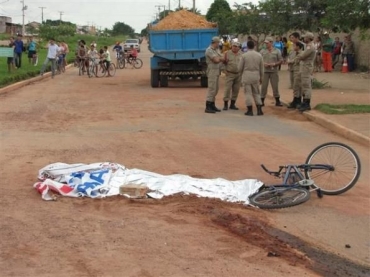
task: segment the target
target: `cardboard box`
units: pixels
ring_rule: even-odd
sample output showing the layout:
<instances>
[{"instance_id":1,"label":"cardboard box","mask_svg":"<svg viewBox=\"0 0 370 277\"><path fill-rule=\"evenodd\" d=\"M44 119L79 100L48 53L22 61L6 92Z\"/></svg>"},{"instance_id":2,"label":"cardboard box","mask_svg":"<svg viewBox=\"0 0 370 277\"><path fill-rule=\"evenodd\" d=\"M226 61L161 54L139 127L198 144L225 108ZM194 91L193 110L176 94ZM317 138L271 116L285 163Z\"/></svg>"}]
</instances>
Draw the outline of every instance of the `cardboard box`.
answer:
<instances>
[{"instance_id":1,"label":"cardboard box","mask_svg":"<svg viewBox=\"0 0 370 277\"><path fill-rule=\"evenodd\" d=\"M136 184L126 184L121 186L120 186L119 190L121 195L123 195L129 198L133 198L138 199L143 198L147 198L147 193L151 191L143 184L138 185Z\"/></svg>"}]
</instances>

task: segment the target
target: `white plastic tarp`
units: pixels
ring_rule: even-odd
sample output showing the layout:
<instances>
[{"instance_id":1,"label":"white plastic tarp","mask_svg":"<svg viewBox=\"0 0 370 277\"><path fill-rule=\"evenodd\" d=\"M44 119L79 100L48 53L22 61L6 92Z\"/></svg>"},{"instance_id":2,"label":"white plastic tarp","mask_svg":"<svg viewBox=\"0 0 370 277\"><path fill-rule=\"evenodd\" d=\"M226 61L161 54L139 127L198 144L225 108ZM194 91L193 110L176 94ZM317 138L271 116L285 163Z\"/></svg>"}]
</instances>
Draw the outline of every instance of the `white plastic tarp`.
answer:
<instances>
[{"instance_id":1,"label":"white plastic tarp","mask_svg":"<svg viewBox=\"0 0 370 277\"><path fill-rule=\"evenodd\" d=\"M230 202L239 202L245 204L249 204L248 197L259 189L264 184L256 179L247 179L235 181L229 181L221 178L213 179L201 179L179 174L169 175L162 175L155 173L138 169L129 169L119 164L104 162L105 163L82 164L73 164L57 163L51 164L39 170L38 178L40 182L35 183L34 186L40 193L44 200L55 200L49 192L51 190L64 196L75 197L83 197L100 198L117 195L119 194L119 188L124 185L133 184L145 186L151 191L147 194L153 198L159 199L163 197L179 193L188 194L192 194L202 197L216 198Z\"/></svg>"}]
</instances>

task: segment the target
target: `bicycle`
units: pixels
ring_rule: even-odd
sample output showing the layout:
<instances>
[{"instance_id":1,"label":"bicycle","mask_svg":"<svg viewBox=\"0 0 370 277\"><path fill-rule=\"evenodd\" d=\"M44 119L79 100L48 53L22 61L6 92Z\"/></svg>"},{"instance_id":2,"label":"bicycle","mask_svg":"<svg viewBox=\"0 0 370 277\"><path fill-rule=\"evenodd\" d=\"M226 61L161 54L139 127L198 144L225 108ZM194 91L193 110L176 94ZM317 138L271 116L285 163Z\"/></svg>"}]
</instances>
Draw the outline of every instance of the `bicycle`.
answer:
<instances>
[{"instance_id":1,"label":"bicycle","mask_svg":"<svg viewBox=\"0 0 370 277\"><path fill-rule=\"evenodd\" d=\"M87 73L89 78L94 77L92 76L96 76L96 71L97 73L99 63L97 62L95 58L89 58L89 65L87 69Z\"/></svg>"},{"instance_id":2,"label":"bicycle","mask_svg":"<svg viewBox=\"0 0 370 277\"><path fill-rule=\"evenodd\" d=\"M263 185L260 190L249 197L251 205L264 209L274 209L285 208L301 204L309 200L311 191L316 191L319 198L323 198L323 195L339 195L351 189L357 182L361 172L361 165L360 160L356 152L350 147L342 143L336 142L328 142L317 147L309 154L304 164L294 165L291 164L280 166L278 171L270 171L261 163L262 169L269 174L278 178L283 178L283 183L275 185Z\"/></svg>"},{"instance_id":3,"label":"bicycle","mask_svg":"<svg viewBox=\"0 0 370 277\"><path fill-rule=\"evenodd\" d=\"M143 61L139 58L134 58L125 53L119 53L119 55L117 57L117 64L120 69L124 69L128 64L130 64L136 69L140 69L143 65Z\"/></svg>"},{"instance_id":4,"label":"bicycle","mask_svg":"<svg viewBox=\"0 0 370 277\"><path fill-rule=\"evenodd\" d=\"M107 72L109 71L110 75L113 77L115 75L116 71L116 67L114 63L112 62L110 62L109 69L110 70L107 70L106 63L100 60L99 65L96 66L95 75L97 77L102 77L106 76Z\"/></svg>"},{"instance_id":5,"label":"bicycle","mask_svg":"<svg viewBox=\"0 0 370 277\"><path fill-rule=\"evenodd\" d=\"M79 76L84 75L85 70L86 72L85 58L83 58L79 57L78 65L79 71Z\"/></svg>"}]
</instances>

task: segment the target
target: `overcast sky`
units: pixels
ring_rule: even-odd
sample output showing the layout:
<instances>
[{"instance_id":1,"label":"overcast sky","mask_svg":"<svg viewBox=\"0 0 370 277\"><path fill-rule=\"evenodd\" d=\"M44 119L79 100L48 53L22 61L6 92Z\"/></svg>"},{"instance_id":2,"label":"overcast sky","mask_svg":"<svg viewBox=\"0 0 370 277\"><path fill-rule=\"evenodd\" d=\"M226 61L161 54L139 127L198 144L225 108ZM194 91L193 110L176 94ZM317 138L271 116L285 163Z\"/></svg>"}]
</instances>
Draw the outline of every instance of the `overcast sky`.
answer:
<instances>
[{"instance_id":1,"label":"overcast sky","mask_svg":"<svg viewBox=\"0 0 370 277\"><path fill-rule=\"evenodd\" d=\"M62 20L71 22L80 25L93 25L103 29L107 28L111 29L115 22L123 22L134 28L136 32L140 32L150 22L154 19L158 9L157 5L166 5L167 9L169 2L172 10L179 5L179 0L99 0L24 0L24 5L28 7L25 11L25 24L32 21L41 22L42 14L42 9L39 7L45 7L44 12L44 20L48 19L55 20L60 19L60 12L62 12ZM0 16L7 16L12 18L12 23L18 23L22 24L22 2L19 0L0 0ZM196 0L196 8L205 14L214 0ZM181 0L181 5L185 7L192 7L193 0ZM235 3L244 3L250 1L242 0L228 0L231 7ZM251 0L251 2L259 2L256 0Z\"/></svg>"}]
</instances>

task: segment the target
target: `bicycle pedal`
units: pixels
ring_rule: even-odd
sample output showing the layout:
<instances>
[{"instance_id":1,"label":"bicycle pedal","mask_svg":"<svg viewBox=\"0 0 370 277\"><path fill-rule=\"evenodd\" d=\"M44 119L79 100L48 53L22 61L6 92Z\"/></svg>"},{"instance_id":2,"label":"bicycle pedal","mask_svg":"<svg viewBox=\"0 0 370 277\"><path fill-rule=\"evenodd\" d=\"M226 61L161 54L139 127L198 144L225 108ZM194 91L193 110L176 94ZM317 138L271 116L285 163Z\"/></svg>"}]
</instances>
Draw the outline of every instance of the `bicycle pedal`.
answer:
<instances>
[{"instance_id":1,"label":"bicycle pedal","mask_svg":"<svg viewBox=\"0 0 370 277\"><path fill-rule=\"evenodd\" d=\"M298 181L298 184L301 186L306 187L306 186L308 187L314 185L314 181L310 179L305 179Z\"/></svg>"}]
</instances>

